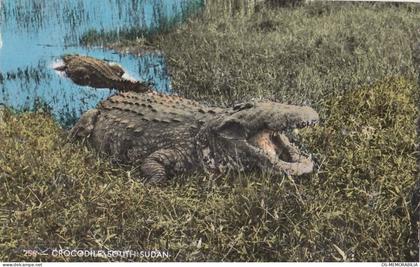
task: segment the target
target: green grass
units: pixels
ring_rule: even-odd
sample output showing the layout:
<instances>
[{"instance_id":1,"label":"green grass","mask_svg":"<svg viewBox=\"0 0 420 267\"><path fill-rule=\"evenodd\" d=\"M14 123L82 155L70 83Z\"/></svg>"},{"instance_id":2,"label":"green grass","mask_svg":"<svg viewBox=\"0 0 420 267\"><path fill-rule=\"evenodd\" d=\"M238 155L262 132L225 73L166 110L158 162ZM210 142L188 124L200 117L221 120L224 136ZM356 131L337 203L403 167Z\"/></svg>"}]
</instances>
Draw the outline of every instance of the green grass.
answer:
<instances>
[{"instance_id":1,"label":"green grass","mask_svg":"<svg viewBox=\"0 0 420 267\"><path fill-rule=\"evenodd\" d=\"M198 19L182 26L172 33L163 36L155 41L156 45L165 52L174 82L175 89L185 96L221 103L230 103L252 97L272 98L281 102L289 101L293 103L316 103L327 95L358 87L365 84L380 80L390 75L403 75L414 77L415 70L411 63L411 48L414 41L420 39L420 34L417 30L417 22L420 18L420 11L413 12L409 9L349 5L345 7L338 6L289 9L263 10L251 16L240 16L232 18L211 18L203 21Z\"/></svg>"},{"instance_id":2,"label":"green grass","mask_svg":"<svg viewBox=\"0 0 420 267\"><path fill-rule=\"evenodd\" d=\"M411 78L415 77L415 70L412 64L412 46L420 37L418 22L420 18L420 8L412 5L403 5L398 7L390 5L354 4L337 3L308 5L295 8L268 9L263 8L254 13L239 12L237 16L231 16L233 12L221 12L230 6L219 1L210 1L215 3L200 16L195 17L170 32L148 39L148 45L154 45L165 53L173 81L173 86L177 92L185 96L218 104L227 104L252 98L269 98L284 102L316 104L327 95L354 88L383 79L391 75L403 75Z\"/></svg>"},{"instance_id":3,"label":"green grass","mask_svg":"<svg viewBox=\"0 0 420 267\"><path fill-rule=\"evenodd\" d=\"M320 126L302 131L302 141L313 154L317 162L317 170L312 174L301 178L273 177L259 174L237 175L219 178L203 175L176 178L166 187L146 187L130 178L126 169L111 165L81 144L71 144L66 142L61 129L47 116L41 113L29 113L14 115L7 113L0 127L0 174L2 185L0 189L0 210L5 218L0 233L0 261L29 260L21 253L16 253L15 249L42 247L54 248L63 247L85 249L168 249L172 255L168 260L209 261L399 261L415 260L415 243L410 226L409 193L414 183L415 159L415 126L412 122L416 117L415 94L417 89L412 82L397 78L327 99L322 102L325 118ZM38 256L35 260L82 260L74 258Z\"/></svg>"}]
</instances>

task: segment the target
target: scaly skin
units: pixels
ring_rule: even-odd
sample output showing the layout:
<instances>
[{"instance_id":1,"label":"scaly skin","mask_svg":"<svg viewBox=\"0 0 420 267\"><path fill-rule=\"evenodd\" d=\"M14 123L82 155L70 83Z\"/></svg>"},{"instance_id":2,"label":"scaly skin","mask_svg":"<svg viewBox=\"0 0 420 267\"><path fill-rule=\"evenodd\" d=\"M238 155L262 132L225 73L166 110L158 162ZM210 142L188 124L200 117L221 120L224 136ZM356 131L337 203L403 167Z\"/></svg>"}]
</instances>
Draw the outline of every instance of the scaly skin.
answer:
<instances>
[{"instance_id":1,"label":"scaly skin","mask_svg":"<svg viewBox=\"0 0 420 267\"><path fill-rule=\"evenodd\" d=\"M290 142L285 133L301 127L312 125L318 121L318 114L312 108L268 102L246 103L227 109L207 107L197 102L176 96L170 96L152 92L140 94L131 92L125 92L111 97L100 103L97 108L86 112L71 130L70 137L78 139L86 139L99 151L107 155L117 162L138 165L145 180L152 183L160 183L177 174L203 171L220 173L233 169L248 171L255 170L270 171L275 174L286 173L292 175L299 175L313 171L313 161L304 155Z\"/></svg>"},{"instance_id":2,"label":"scaly skin","mask_svg":"<svg viewBox=\"0 0 420 267\"><path fill-rule=\"evenodd\" d=\"M133 81L123 78L124 71L121 66L87 56L73 55L67 55L62 57L64 64L63 66L56 67L55 70L64 72L74 83L83 86L90 86L96 88L107 88L116 89L120 91L146 92L151 90L148 84L138 81Z\"/></svg>"}]
</instances>

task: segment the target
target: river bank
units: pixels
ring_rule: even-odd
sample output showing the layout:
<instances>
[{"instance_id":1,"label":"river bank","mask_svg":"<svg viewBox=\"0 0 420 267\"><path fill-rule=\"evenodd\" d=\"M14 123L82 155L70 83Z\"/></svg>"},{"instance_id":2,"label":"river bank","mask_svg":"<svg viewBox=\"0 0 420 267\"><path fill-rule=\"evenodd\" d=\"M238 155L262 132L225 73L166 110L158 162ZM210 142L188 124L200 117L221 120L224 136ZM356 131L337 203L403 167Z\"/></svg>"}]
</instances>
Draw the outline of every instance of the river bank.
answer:
<instances>
[{"instance_id":1,"label":"river bank","mask_svg":"<svg viewBox=\"0 0 420 267\"><path fill-rule=\"evenodd\" d=\"M92 28L99 32L108 32L115 31L117 36L123 35L124 29L133 26L151 32L163 29L169 24L181 21L191 12L201 7L202 3L198 0L143 0L139 1L117 0L111 0L106 2L69 0L63 1L55 1L41 0L36 2L29 0L2 0L0 12L0 102L18 111L32 111L42 108L50 111L62 126L68 127L72 126L82 113L96 106L97 103L115 92L108 89L93 90L75 85L68 80L64 79L54 71L53 66L60 64L61 56L74 53L88 55L122 64L128 75L138 80L153 81L156 89L162 92L171 92L170 78L167 76L165 60L160 54L153 51L148 51L140 56L135 56L124 54L118 54L99 46L82 46L79 41L82 35L86 37Z\"/></svg>"},{"instance_id":2,"label":"river bank","mask_svg":"<svg viewBox=\"0 0 420 267\"><path fill-rule=\"evenodd\" d=\"M319 100L338 91L344 91L381 80L389 76L400 75L412 78L417 77L412 62L412 46L420 37L417 25L420 15L418 5L404 5L400 6L371 4L332 3L306 5L293 8L259 8L256 12L250 13L240 12L236 15L220 12L223 5L214 7L213 11L206 9L201 16L195 16L186 23L162 35L155 35L147 40L149 46L154 46L165 54L175 91L185 96L221 104L227 104L252 98L269 98L284 102L316 104ZM136 36L126 36L125 43L135 40ZM113 44L112 39L107 40Z\"/></svg>"}]
</instances>

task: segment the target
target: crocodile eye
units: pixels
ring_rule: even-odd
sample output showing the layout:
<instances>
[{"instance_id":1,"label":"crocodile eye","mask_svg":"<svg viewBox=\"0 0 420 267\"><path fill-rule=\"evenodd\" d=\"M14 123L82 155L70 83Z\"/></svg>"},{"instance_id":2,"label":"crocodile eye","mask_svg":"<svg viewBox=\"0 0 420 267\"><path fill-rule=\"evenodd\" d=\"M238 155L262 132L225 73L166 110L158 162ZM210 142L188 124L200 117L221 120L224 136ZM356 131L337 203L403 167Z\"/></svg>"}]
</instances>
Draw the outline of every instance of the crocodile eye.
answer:
<instances>
[{"instance_id":1,"label":"crocodile eye","mask_svg":"<svg viewBox=\"0 0 420 267\"><path fill-rule=\"evenodd\" d=\"M247 138L246 137L246 132L244 128L241 124L236 121L229 120L229 121L224 122L222 125L217 128L217 131L221 137L228 139L235 139L239 140Z\"/></svg>"}]
</instances>

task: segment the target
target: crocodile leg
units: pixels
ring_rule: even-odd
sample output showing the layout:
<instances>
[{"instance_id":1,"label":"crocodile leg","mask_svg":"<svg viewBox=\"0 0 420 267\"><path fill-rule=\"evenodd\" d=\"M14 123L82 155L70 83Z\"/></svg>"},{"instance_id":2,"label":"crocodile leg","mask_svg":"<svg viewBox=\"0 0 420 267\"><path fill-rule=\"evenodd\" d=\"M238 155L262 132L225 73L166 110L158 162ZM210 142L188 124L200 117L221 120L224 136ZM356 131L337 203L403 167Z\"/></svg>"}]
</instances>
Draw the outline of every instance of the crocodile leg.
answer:
<instances>
[{"instance_id":1,"label":"crocodile leg","mask_svg":"<svg viewBox=\"0 0 420 267\"><path fill-rule=\"evenodd\" d=\"M70 131L68 137L71 141L77 138L89 138L94 128L94 126L100 112L98 109L93 109L84 113L79 120L73 127Z\"/></svg>"},{"instance_id":2,"label":"crocodile leg","mask_svg":"<svg viewBox=\"0 0 420 267\"><path fill-rule=\"evenodd\" d=\"M167 181L168 177L188 168L192 164L187 164L192 161L183 148L175 149L162 149L155 152L148 156L144 161L141 166L141 171L144 177L144 181L148 183L154 183L152 184L161 183Z\"/></svg>"}]
</instances>

